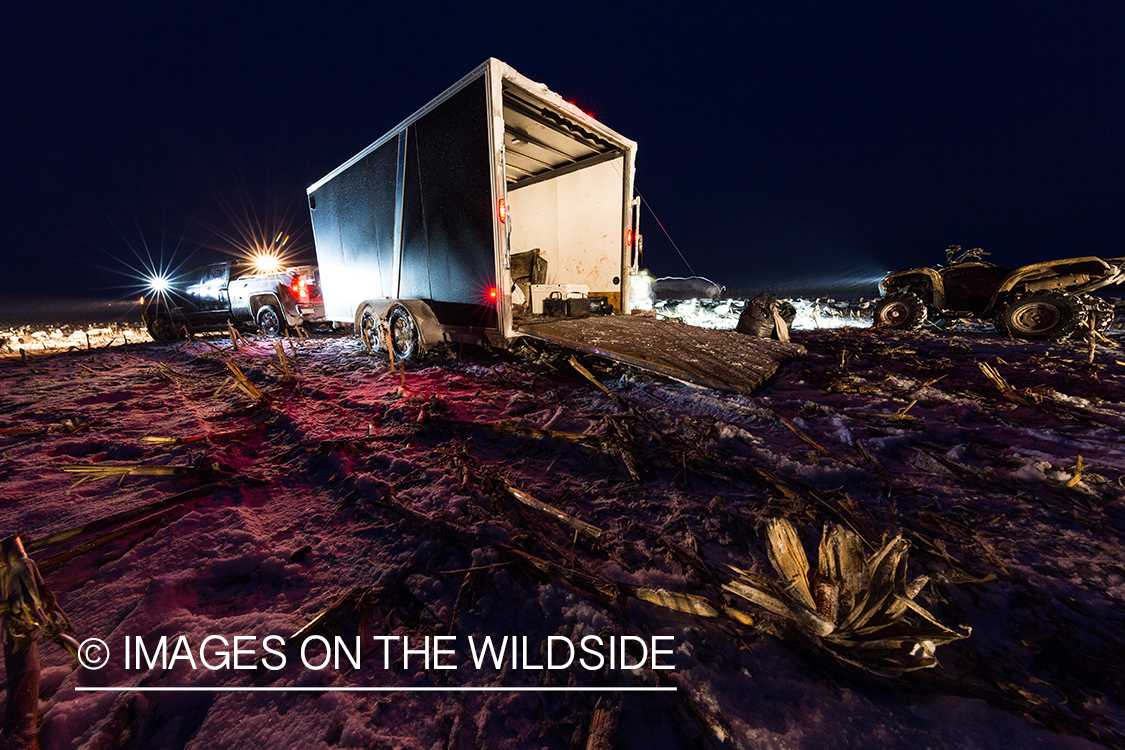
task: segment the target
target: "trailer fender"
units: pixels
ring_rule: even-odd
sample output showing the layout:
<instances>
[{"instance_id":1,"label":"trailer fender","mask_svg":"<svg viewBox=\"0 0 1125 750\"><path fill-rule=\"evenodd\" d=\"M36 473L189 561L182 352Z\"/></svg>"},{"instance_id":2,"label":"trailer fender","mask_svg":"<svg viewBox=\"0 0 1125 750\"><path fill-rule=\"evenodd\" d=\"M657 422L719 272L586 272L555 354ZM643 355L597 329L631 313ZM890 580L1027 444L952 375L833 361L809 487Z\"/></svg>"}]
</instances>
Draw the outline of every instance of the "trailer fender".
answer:
<instances>
[{"instance_id":1,"label":"trailer fender","mask_svg":"<svg viewBox=\"0 0 1125 750\"><path fill-rule=\"evenodd\" d=\"M354 330L361 335L361 320L365 312L370 310L381 325L387 325L389 316L395 307L405 308L411 315L418 333L419 345L423 350L445 341L445 331L433 312L426 302L416 299L371 299L360 303L356 310L354 322Z\"/></svg>"},{"instance_id":2,"label":"trailer fender","mask_svg":"<svg viewBox=\"0 0 1125 750\"><path fill-rule=\"evenodd\" d=\"M359 332L361 328L361 319L365 311L369 309L372 311L378 321L385 323L386 319L385 315L388 307L398 300L384 299L373 299L364 301L357 306L354 318L354 330Z\"/></svg>"},{"instance_id":3,"label":"trailer fender","mask_svg":"<svg viewBox=\"0 0 1125 750\"><path fill-rule=\"evenodd\" d=\"M424 301L415 299L399 300L394 301L409 311L417 326L420 346L424 349L445 342L445 332L432 310Z\"/></svg>"}]
</instances>

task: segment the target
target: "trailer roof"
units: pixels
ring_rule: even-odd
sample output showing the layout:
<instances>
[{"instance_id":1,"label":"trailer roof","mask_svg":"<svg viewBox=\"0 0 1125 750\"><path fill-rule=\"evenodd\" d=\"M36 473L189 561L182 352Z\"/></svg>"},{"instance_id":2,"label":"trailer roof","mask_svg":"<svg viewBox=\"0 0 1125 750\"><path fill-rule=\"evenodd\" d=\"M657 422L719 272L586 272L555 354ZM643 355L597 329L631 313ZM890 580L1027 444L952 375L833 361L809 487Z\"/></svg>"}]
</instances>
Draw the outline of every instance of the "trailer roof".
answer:
<instances>
[{"instance_id":1,"label":"trailer roof","mask_svg":"<svg viewBox=\"0 0 1125 750\"><path fill-rule=\"evenodd\" d=\"M620 135L580 110L544 85L531 80L496 58L490 58L356 155L307 188L310 194L422 117L473 81L496 70L502 79L506 181L511 185L518 186L542 179L547 175L582 168L616 156L627 149L635 151L636 143Z\"/></svg>"}]
</instances>

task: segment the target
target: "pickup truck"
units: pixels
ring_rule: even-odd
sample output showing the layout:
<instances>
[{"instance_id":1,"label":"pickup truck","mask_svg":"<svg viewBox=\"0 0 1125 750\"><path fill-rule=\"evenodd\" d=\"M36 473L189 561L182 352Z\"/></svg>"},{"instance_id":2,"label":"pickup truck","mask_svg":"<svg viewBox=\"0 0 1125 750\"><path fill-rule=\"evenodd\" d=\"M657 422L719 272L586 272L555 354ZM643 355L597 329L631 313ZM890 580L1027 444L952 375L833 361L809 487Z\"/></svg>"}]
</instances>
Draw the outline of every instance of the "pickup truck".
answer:
<instances>
[{"instance_id":1,"label":"pickup truck","mask_svg":"<svg viewBox=\"0 0 1125 750\"><path fill-rule=\"evenodd\" d=\"M324 321L324 304L320 293L318 268L310 265L293 267L274 273L247 272L239 274L241 264L219 262L193 268L172 280L156 284L144 307L143 319L150 334L155 341L171 341L192 332L223 329L229 324L244 330L255 328L263 335L276 336L305 322Z\"/></svg>"}]
</instances>

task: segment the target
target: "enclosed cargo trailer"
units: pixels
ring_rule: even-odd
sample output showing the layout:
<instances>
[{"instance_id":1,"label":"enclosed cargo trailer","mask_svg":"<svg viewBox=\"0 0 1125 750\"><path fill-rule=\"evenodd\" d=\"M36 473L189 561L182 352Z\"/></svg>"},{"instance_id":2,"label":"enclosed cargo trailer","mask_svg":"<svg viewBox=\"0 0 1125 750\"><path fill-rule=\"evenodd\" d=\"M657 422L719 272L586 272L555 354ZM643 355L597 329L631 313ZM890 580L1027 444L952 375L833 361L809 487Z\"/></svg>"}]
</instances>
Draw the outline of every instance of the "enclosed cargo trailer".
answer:
<instances>
[{"instance_id":1,"label":"enclosed cargo trailer","mask_svg":"<svg viewBox=\"0 0 1125 750\"><path fill-rule=\"evenodd\" d=\"M402 123L307 190L328 319L353 323L373 346L382 346L379 322L387 324L396 356L410 358L421 348L443 341L502 344L518 334L513 324L511 260L515 254L537 250L546 263L546 284L584 285L591 295L606 295L616 310L628 309L630 270L635 269L632 197L636 144L591 118L542 85L530 81L499 60L491 58Z\"/></svg>"},{"instance_id":2,"label":"enclosed cargo trailer","mask_svg":"<svg viewBox=\"0 0 1125 750\"><path fill-rule=\"evenodd\" d=\"M783 359L802 349L762 345L763 375L746 380L745 374L731 374L729 383L710 366L720 355L715 338L729 332L708 332L705 360L690 350L681 331L662 339L667 329L646 323L644 340L629 340L627 320L614 326L614 340L631 343L627 351L616 352L594 321L559 332L531 311L544 289L581 290L618 313L630 311L630 278L639 264L638 201L632 198L637 144L610 129L541 84L532 81L492 57L407 119L307 189L327 319L353 324L370 351L391 349L397 359L412 359L427 347L443 342L482 343L503 346L518 336L530 336L614 358L698 385L750 391ZM750 344L738 333L726 341L744 358ZM513 279L515 267L535 269L528 278ZM643 354L645 348L663 351L660 364Z\"/></svg>"}]
</instances>

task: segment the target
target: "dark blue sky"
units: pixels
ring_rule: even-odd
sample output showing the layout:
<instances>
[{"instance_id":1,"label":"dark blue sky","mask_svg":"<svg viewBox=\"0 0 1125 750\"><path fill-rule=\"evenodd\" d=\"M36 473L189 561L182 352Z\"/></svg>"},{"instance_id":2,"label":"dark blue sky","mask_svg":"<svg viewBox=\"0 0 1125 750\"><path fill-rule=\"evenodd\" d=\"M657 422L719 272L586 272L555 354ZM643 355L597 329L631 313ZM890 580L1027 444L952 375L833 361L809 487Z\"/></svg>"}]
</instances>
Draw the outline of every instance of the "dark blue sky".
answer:
<instances>
[{"instance_id":1,"label":"dark blue sky","mask_svg":"<svg viewBox=\"0 0 1125 750\"><path fill-rule=\"evenodd\" d=\"M0 212L0 240L10 288L38 294L100 294L129 282L120 274L140 238L167 252L183 238L177 258L235 231L229 215L250 206L269 229L288 214L293 240L312 244L303 190L492 55L571 99L611 127L639 143L637 186L697 273L734 286L857 275L941 261L946 245L984 246L1001 265L1086 254L1125 256L1125 4L1117 0L814 3L797 0L784 3L652 4L424 4L388 11L373 3L189 4L46 2L7 9L0 31L1 170L10 188ZM644 220L646 263L657 275L687 275L684 264L647 211ZM203 247L191 261L219 257Z\"/></svg>"}]
</instances>

